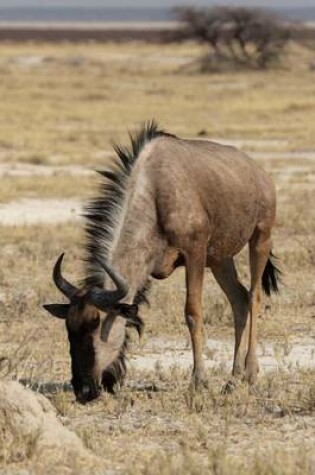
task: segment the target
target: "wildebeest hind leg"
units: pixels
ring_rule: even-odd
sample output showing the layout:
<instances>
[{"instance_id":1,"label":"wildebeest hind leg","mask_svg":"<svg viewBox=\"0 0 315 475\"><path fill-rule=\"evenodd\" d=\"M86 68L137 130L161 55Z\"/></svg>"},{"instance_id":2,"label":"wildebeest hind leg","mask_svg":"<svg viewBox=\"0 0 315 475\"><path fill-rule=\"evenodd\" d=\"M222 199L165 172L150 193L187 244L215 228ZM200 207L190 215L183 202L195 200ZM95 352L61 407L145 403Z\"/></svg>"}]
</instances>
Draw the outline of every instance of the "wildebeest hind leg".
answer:
<instances>
[{"instance_id":1,"label":"wildebeest hind leg","mask_svg":"<svg viewBox=\"0 0 315 475\"><path fill-rule=\"evenodd\" d=\"M260 309L262 296L262 276L269 257L271 246L270 229L261 229L257 227L249 243L251 276L251 300L250 319L249 342L248 351L246 357L246 378L251 384L255 384L257 380L258 369L257 350L257 321Z\"/></svg>"},{"instance_id":2,"label":"wildebeest hind leg","mask_svg":"<svg viewBox=\"0 0 315 475\"><path fill-rule=\"evenodd\" d=\"M234 361L233 364L233 376L242 379L245 373L245 361L248 343L249 319L249 314L250 302L249 293L246 288L242 285L238 279L237 272L232 258L227 258L217 264L211 263L211 269L216 280L226 295L231 305L234 317L235 335Z\"/></svg>"}]
</instances>

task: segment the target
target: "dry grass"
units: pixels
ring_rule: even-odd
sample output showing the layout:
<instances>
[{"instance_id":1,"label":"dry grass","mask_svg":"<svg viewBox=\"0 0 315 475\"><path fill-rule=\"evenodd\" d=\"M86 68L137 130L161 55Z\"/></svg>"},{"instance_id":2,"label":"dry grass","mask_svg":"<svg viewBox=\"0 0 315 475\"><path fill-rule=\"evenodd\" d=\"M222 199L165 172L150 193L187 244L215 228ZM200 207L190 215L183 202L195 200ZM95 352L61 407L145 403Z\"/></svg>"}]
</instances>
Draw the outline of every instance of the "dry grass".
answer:
<instances>
[{"instance_id":1,"label":"dry grass","mask_svg":"<svg viewBox=\"0 0 315 475\"><path fill-rule=\"evenodd\" d=\"M66 198L72 198L76 197L88 199L91 195L96 186L97 180L91 177L79 176L72 176L62 175L64 176L48 177L1 177L0 203L10 202L24 198L57 198L61 197Z\"/></svg>"},{"instance_id":2,"label":"dry grass","mask_svg":"<svg viewBox=\"0 0 315 475\"><path fill-rule=\"evenodd\" d=\"M109 149L111 139L121 140L126 138L126 130L144 120L156 117L164 126L181 135L194 136L204 129L212 137L283 139L288 140L288 149L315 148L313 128L315 87L314 73L307 68L313 54L306 49L292 45L288 62L296 65L294 70L287 69L257 73L237 73L233 76L226 74L208 76L190 73L182 66L196 59L200 53L200 45L166 45L158 46L138 44L127 45L65 45L57 46L45 45L2 46L0 91L4 113L0 120L0 144L1 154L5 160L28 161L35 163L83 163L90 166L104 162L103 151Z\"/></svg>"},{"instance_id":3,"label":"dry grass","mask_svg":"<svg viewBox=\"0 0 315 475\"><path fill-rule=\"evenodd\" d=\"M315 151L314 126L314 73L307 68L312 52L292 44L288 64L299 61L296 69L208 76L193 74L184 66L198 56L200 49L194 44L157 46L140 44L120 45L28 45L3 45L0 63L1 74L0 89L4 113L0 118L0 161L51 165L80 163L92 168L107 165L110 140L126 140L126 130L151 117L157 118L163 126L181 135L196 136L200 131L213 137L252 140L242 145L248 151L257 152L257 159L274 177L279 195L278 220L274 235L274 249L280 259L285 286L279 296L265 302L264 312L259 322L259 335L264 344L271 342L280 358L289 353L296 338L301 342L314 340L315 292L313 277L315 260L314 247L314 156L299 158L299 152ZM70 369L65 329L62 323L48 317L41 308L42 303L63 300L51 282L51 268L58 254L66 250L65 272L70 281L78 282L82 274L81 264L83 236L80 224L52 225L2 227L0 235L1 256L0 287L0 371L3 376L23 379L25 383L44 392L57 408L63 422L78 433L88 447L103 458L108 470L131 474L231 474L278 475L313 474L315 469L314 444L315 375L313 370L295 369L262 375L258 386L253 391L241 383L232 395L223 395L219 392L229 376L224 366L209 371L210 388L197 395L188 392L189 372L176 366L166 370L159 363L151 373L131 366L125 387L114 397L105 395L98 401L86 407L77 406L69 389ZM178 271L168 280L154 284L151 295L151 307L142 310L147 326L140 348L135 343L132 352L142 354L144 345L151 341L190 342L183 317L184 283L182 271ZM64 173L54 177L1 177L0 202L27 197L75 197L87 199L95 183L94 178L73 176ZM229 340L234 335L229 305L208 272L204 291L205 337ZM249 281L247 255L245 250L236 260L244 283ZM26 63L34 56L46 59L36 64ZM204 355L209 361L215 357L212 349ZM163 360L163 347L155 354ZM268 156L258 156L262 152L269 152Z\"/></svg>"}]
</instances>

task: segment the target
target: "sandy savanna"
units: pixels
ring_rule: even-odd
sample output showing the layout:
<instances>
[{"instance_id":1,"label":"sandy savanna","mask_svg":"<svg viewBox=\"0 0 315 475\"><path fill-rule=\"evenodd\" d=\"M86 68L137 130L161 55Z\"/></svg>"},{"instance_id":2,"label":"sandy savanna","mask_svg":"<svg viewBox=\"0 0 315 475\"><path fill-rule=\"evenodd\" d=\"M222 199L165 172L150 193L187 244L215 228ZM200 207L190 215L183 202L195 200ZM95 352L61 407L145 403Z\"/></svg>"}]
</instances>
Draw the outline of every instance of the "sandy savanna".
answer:
<instances>
[{"instance_id":1,"label":"sandy savanna","mask_svg":"<svg viewBox=\"0 0 315 475\"><path fill-rule=\"evenodd\" d=\"M56 409L58 421L78 436L105 473L154 474L186 473L243 474L303 474L315 472L315 345L315 289L314 285L315 177L315 74L310 65L314 59L314 49L293 43L289 45L284 67L270 71L255 71L205 75L196 72L194 65L202 48L194 43L155 45L141 43L96 45L98 44L2 44L0 59L1 124L0 131L0 223L1 227L0 314L0 354L2 378L17 379L34 391L43 393ZM42 303L61 301L51 278L52 267L60 251L66 251L65 272L70 281L79 282L82 272L83 221L80 217L81 207L96 191L100 178L92 170L106 168L114 157L111 142L128 143L127 131L152 118L157 119L161 127L182 137L201 137L233 144L247 152L273 176L278 192L278 215L273 237L273 246L283 273L280 295L265 299L259 325L259 355L261 368L258 385L253 388L241 383L231 395L220 394L229 377L233 354L233 324L229 305L210 273L206 274L204 289L204 352L210 387L195 395L188 390L192 359L189 336L183 314L185 291L183 271L177 271L166 281L154 283L150 295L150 307L143 307L141 313L145 321L145 332L140 342L135 334L132 338L125 386L114 396L103 394L99 400L85 406L75 403L70 384L70 362L64 325L44 312ZM2 437L0 455L4 473L17 473L24 469L40 474L44 464L29 442L27 450L17 449L10 438ZM83 459L63 460L52 455L46 459L45 473L87 473ZM243 282L249 283L247 253L245 249L236 259Z\"/></svg>"}]
</instances>

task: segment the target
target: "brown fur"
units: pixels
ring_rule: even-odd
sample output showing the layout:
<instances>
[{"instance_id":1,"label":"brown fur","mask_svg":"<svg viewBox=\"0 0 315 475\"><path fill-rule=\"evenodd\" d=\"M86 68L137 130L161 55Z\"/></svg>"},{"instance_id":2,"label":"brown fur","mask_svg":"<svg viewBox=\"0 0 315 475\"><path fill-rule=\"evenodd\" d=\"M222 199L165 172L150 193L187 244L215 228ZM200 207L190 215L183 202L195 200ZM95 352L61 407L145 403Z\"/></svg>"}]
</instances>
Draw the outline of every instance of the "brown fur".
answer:
<instances>
[{"instance_id":1,"label":"brown fur","mask_svg":"<svg viewBox=\"0 0 315 475\"><path fill-rule=\"evenodd\" d=\"M158 137L144 147L134 166L127 187L122 221L109 256L109 263L126 278L131 288L125 301L130 303L149 275L164 278L171 274L178 262L183 262L186 268L187 299L185 313L192 339L194 356L194 378L197 385L202 378L202 316L201 299L204 270L206 266L211 268L232 304L234 312L236 336L234 370L236 376L245 376L254 383L257 373L256 350L256 323L259 310L262 275L269 257L271 230L275 219L276 203L275 188L269 176L252 160L234 148L207 141L178 139L173 137ZM248 241L250 245L252 284L249 292L239 283L233 264L233 256L241 250Z\"/></svg>"},{"instance_id":2,"label":"brown fur","mask_svg":"<svg viewBox=\"0 0 315 475\"><path fill-rule=\"evenodd\" d=\"M180 265L184 265L186 270L186 294L185 317L191 336L194 357L193 384L198 387L204 380L202 357L202 290L205 267L209 267L231 303L235 326L235 347L233 373L236 377L244 377L252 383L256 383L258 368L256 351L257 343L257 319L261 302L262 279L264 274L265 288L274 287L276 270L270 259L271 243L271 231L275 220L276 206L275 188L269 176L251 159L235 148L203 140L184 140L159 131L152 123L147 132L142 130L139 141L133 140L133 155L118 149L122 163L118 171L104 173L110 182L105 187L104 198L95 202L87 230L90 235L87 286L99 285L102 280L102 270L98 263L103 259L124 277L130 287L127 295L120 303L126 304L124 309L136 301L140 291L145 287L149 277L166 278ZM99 384L102 372L118 357L119 349L125 341L125 328L127 321L113 305L106 314L102 314L100 328L94 331L97 374L93 376ZM232 258L248 243L250 252L251 287L249 291L239 282ZM80 311L71 304L68 320L89 319L86 312L94 315L95 309L85 306ZM102 327L110 322L107 342L102 341ZM107 289L113 288L113 282L106 282Z\"/></svg>"}]
</instances>

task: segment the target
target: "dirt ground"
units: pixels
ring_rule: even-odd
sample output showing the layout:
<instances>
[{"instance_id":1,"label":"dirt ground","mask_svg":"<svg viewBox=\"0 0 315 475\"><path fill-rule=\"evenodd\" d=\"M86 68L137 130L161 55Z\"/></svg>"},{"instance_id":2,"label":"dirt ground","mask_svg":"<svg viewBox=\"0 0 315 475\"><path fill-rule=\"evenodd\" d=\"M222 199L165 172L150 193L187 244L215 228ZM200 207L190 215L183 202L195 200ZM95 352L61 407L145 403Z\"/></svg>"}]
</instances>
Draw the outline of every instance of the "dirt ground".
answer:
<instances>
[{"instance_id":1,"label":"dirt ground","mask_svg":"<svg viewBox=\"0 0 315 475\"><path fill-rule=\"evenodd\" d=\"M2 262L0 274L0 370L2 378L19 379L25 385L44 394L57 409L59 420L80 437L86 447L103 460L105 473L150 474L315 474L315 235L315 76L309 65L314 59L313 51L294 44L290 48L285 67L275 71L226 74L205 76L197 73L193 68L201 48L195 44L159 46L131 43L126 45L69 44L55 45L44 44L2 45L0 58L2 111L0 118L0 238ZM167 280L153 285L150 295L150 306L141 310L146 326L141 342L134 336L131 343L126 383L114 397L104 393L99 400L83 407L76 403L70 386L70 363L65 329L62 323L51 318L42 309L42 304L62 300L51 279L52 266L60 252L66 251L65 271L70 280L78 282L82 276L83 221L80 214L83 205L96 189L100 179L92 170L106 167L113 156L111 140L128 142L126 131L153 117L167 130L186 137L200 137L234 144L247 152L273 176L278 191L278 216L272 243L284 276L280 294L265 300L259 323L260 378L257 387L251 388L241 382L231 395L222 394L221 389L229 379L233 352L233 327L229 306L209 271L206 276L204 290L204 353L210 387L194 394L188 389L192 361L189 338L183 315L185 293L183 272L179 270ZM20 473L29 466L29 460L0 460L6 473ZM245 284L249 283L246 248L237 258L238 269ZM81 473L79 467L66 466L63 473Z\"/></svg>"}]
</instances>

